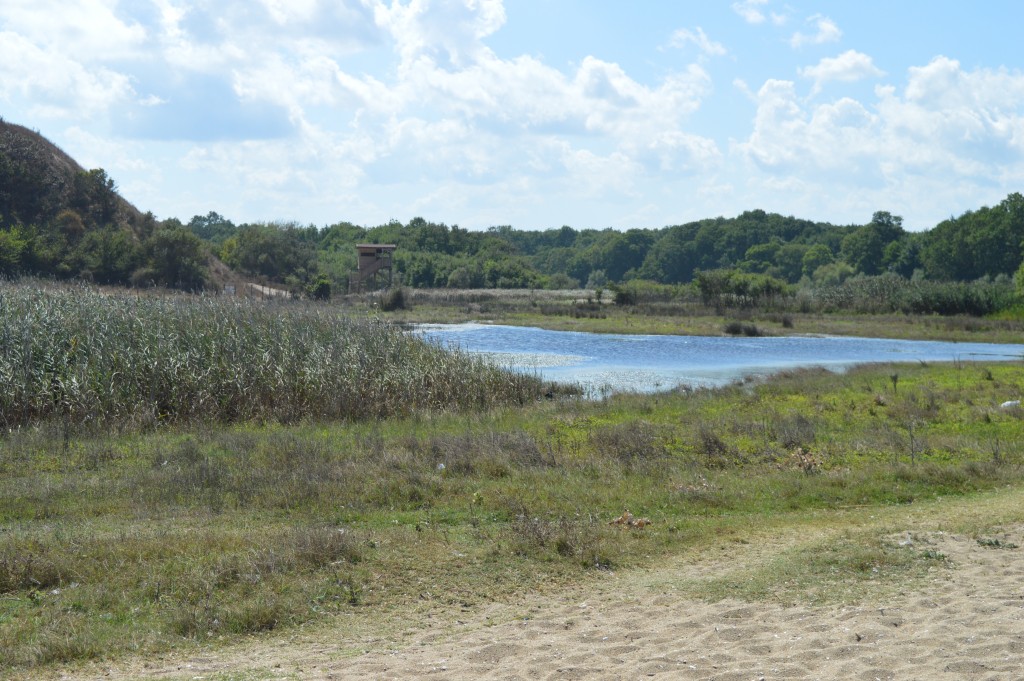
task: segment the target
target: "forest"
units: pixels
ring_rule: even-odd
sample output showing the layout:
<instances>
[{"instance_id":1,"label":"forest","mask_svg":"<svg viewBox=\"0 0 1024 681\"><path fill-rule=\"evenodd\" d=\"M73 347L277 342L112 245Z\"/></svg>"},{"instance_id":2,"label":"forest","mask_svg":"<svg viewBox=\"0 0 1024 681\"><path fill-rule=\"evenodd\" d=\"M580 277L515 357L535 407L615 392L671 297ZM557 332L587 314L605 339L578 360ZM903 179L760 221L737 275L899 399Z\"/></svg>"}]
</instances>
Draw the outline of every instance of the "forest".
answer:
<instances>
[{"instance_id":1,"label":"forest","mask_svg":"<svg viewBox=\"0 0 1024 681\"><path fill-rule=\"evenodd\" d=\"M878 210L866 224L839 226L752 210L733 218L716 218L658 229L576 229L569 226L541 231L518 230L510 226L496 226L479 232L417 218L366 228L343 222L324 227L266 223L236 225L216 212L194 217L185 227L228 264L246 274L294 287L322 274L342 288L355 264L354 244L361 242L397 244L395 263L403 284L417 288L601 288L637 280L666 284L692 283L700 272L725 269L753 275L764 275L784 283L839 283L855 275L871 276L889 273L938 281L971 281L1013 276L1022 263L1021 244L1024 239L1024 197L1013 193L995 207L985 207L948 220L926 232L907 232L900 217Z\"/></svg>"}]
</instances>

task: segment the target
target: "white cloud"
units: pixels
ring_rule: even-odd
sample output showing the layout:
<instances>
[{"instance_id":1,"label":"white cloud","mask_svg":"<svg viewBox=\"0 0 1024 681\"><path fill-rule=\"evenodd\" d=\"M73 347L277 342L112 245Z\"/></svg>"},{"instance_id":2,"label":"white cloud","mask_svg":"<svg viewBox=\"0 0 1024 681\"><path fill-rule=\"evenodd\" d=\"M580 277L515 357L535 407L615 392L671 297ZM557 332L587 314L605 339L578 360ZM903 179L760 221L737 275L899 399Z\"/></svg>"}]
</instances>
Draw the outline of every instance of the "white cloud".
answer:
<instances>
[{"instance_id":1,"label":"white cloud","mask_svg":"<svg viewBox=\"0 0 1024 681\"><path fill-rule=\"evenodd\" d=\"M746 81L740 78L735 78L731 84L744 95L748 99L753 102L757 103L757 95L752 90Z\"/></svg>"},{"instance_id":2,"label":"white cloud","mask_svg":"<svg viewBox=\"0 0 1024 681\"><path fill-rule=\"evenodd\" d=\"M1024 74L1003 69L964 71L958 61L939 56L923 67L911 67L903 98L899 97L893 89L879 89L879 109L886 118L894 135L920 148L915 155L926 162L942 161L958 174L974 173L991 178L1009 163L1016 166L1018 173L1024 165Z\"/></svg>"},{"instance_id":3,"label":"white cloud","mask_svg":"<svg viewBox=\"0 0 1024 681\"><path fill-rule=\"evenodd\" d=\"M603 156L586 149L574 149L566 146L563 158L563 162L570 175L569 184L576 187L575 192L585 197L594 198L605 198L617 196L636 196L635 182L642 174L642 167L628 156L617 152Z\"/></svg>"},{"instance_id":4,"label":"white cloud","mask_svg":"<svg viewBox=\"0 0 1024 681\"><path fill-rule=\"evenodd\" d=\"M0 97L8 99L17 94L34 102L32 115L61 118L100 115L116 104L122 103L134 94L130 75L115 64L120 60L139 57L147 39L147 32L140 24L118 18L114 0L82 0L72 3L55 0L6 0L0 7Z\"/></svg>"},{"instance_id":5,"label":"white cloud","mask_svg":"<svg viewBox=\"0 0 1024 681\"><path fill-rule=\"evenodd\" d=\"M259 2L278 25L284 25L294 22L308 22L316 15L318 0L259 0Z\"/></svg>"},{"instance_id":6,"label":"white cloud","mask_svg":"<svg viewBox=\"0 0 1024 681\"><path fill-rule=\"evenodd\" d=\"M0 93L8 97L17 94L35 101L34 113L47 117L66 117L99 114L134 95L129 76L101 66L89 67L62 54L45 50L20 35L8 32L0 32Z\"/></svg>"},{"instance_id":7,"label":"white cloud","mask_svg":"<svg viewBox=\"0 0 1024 681\"><path fill-rule=\"evenodd\" d=\"M732 4L732 9L738 14L747 22L753 24L759 24L764 22L766 18L760 8L766 4L768 0L743 0Z\"/></svg>"},{"instance_id":8,"label":"white cloud","mask_svg":"<svg viewBox=\"0 0 1024 681\"><path fill-rule=\"evenodd\" d=\"M315 167L359 181L367 172L383 178L394 175L436 182L495 182L502 172L529 174L539 163L555 175L572 175L585 167L620 168L653 173L693 173L721 161L716 142L687 130L684 123L711 91L711 78L698 64L640 83L617 63L586 55L574 67L556 68L533 56L499 58L484 41L506 23L502 0L362 0L351 3L220 0L216 3L155 0L143 7L110 0L81 0L64 12L57 11L58 0L12 0L0 9L0 25L17 27L0 38L0 97L18 94L46 106L46 115L115 116L118 130L127 137L192 142L185 165L192 172L229 174L247 197L251 186L271 194L285 186L314 183ZM346 55L376 44L394 49L389 68L361 72L347 66ZM726 53L699 28L674 35L675 45L692 44L708 56ZM52 47L55 34L70 49L81 49L83 61ZM51 10L52 21L30 10L41 2ZM125 58L105 63L110 54Z\"/></svg>"},{"instance_id":9,"label":"white cloud","mask_svg":"<svg viewBox=\"0 0 1024 681\"><path fill-rule=\"evenodd\" d=\"M680 48L690 44L695 45L704 55L713 56L722 56L728 53L726 49L721 43L710 40L701 27L697 27L695 31L691 31L687 29L679 29L674 32L669 43L674 47Z\"/></svg>"},{"instance_id":10,"label":"white cloud","mask_svg":"<svg viewBox=\"0 0 1024 681\"><path fill-rule=\"evenodd\" d=\"M429 195L453 197L444 187L523 186L532 177L546 177L552 186L586 188L586 196L628 196L641 174L694 174L721 162L721 153L713 140L685 131L684 123L710 92L710 76L697 65L666 75L652 85L637 81L618 64L587 55L576 67L562 71L534 57L499 58L483 41L505 21L501 3L414 0L408 4L372 2L374 21L389 35L399 60L392 71L374 76L347 71L344 60L326 54L295 49L288 41L243 63L226 54L225 46L244 44L231 32L222 33L207 45L231 68L233 92L250 105L271 104L286 111L294 131L286 140L197 146L189 155L188 166L193 172L213 173L231 168L231 186L252 201L284 201L289 188L312 186L323 188L330 171L350 179L341 188L347 196L358 186L413 186L423 182L440 188ZM197 45L184 29L186 18L172 14L164 33L171 44Z\"/></svg>"},{"instance_id":11,"label":"white cloud","mask_svg":"<svg viewBox=\"0 0 1024 681\"><path fill-rule=\"evenodd\" d=\"M463 65L479 57L484 48L480 41L500 28L505 22L504 6L501 0L413 0L406 5L394 1L389 7L381 0L365 0L372 6L377 24L391 33L404 63L409 64L422 55L434 57L446 56L452 65Z\"/></svg>"},{"instance_id":12,"label":"white cloud","mask_svg":"<svg viewBox=\"0 0 1024 681\"><path fill-rule=\"evenodd\" d=\"M912 207L918 214L929 215L936 209L928 201L938 193L948 197L977 195L992 186L1012 186L1024 181L1024 74L1003 69L966 71L956 61L940 56L924 67L910 67L902 93L892 86L876 87L876 101L867 105L848 97L812 106L799 99L793 82L769 80L757 94L757 111L752 134L734 150L760 168L762 184L768 177L804 185L800 192L820 192L822 196L833 196L838 187L851 194L860 194L856 201L866 206L866 215L879 206L917 204Z\"/></svg>"},{"instance_id":13,"label":"white cloud","mask_svg":"<svg viewBox=\"0 0 1024 681\"><path fill-rule=\"evenodd\" d=\"M30 42L47 50L97 61L110 61L136 56L145 45L148 36L146 31L139 23L121 20L116 14L117 0L78 0L72 3L61 0L5 0L0 9L0 24L8 31L19 34Z\"/></svg>"},{"instance_id":14,"label":"white cloud","mask_svg":"<svg viewBox=\"0 0 1024 681\"><path fill-rule=\"evenodd\" d=\"M875 66L871 57L851 49L833 58L823 58L817 65L799 69L799 73L802 77L812 79L815 83L814 88L816 92L820 90L823 84L834 81L845 82L853 82L867 78L884 76L884 72Z\"/></svg>"},{"instance_id":15,"label":"white cloud","mask_svg":"<svg viewBox=\"0 0 1024 681\"><path fill-rule=\"evenodd\" d=\"M640 161L653 172L662 173L690 173L705 172L719 164L722 155L714 141L704 137L676 130L665 132L648 141L645 146L632 150L630 156Z\"/></svg>"},{"instance_id":16,"label":"white cloud","mask_svg":"<svg viewBox=\"0 0 1024 681\"><path fill-rule=\"evenodd\" d=\"M814 15L807 20L807 22L813 24L816 32L809 35L797 31L790 39L790 45L795 48L799 48L805 45L815 45L838 41L842 37L842 32L836 24L830 19L821 15Z\"/></svg>"}]
</instances>

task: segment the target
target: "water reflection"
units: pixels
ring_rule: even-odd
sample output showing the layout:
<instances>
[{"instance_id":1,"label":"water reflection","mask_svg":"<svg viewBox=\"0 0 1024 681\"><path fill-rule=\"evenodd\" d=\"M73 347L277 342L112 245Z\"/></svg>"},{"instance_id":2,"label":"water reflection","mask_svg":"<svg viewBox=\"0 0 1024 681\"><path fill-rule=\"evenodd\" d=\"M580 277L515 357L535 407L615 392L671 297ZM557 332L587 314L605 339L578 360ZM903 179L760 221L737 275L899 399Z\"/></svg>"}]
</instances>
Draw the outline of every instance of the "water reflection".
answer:
<instances>
[{"instance_id":1,"label":"water reflection","mask_svg":"<svg viewBox=\"0 0 1024 681\"><path fill-rule=\"evenodd\" d=\"M884 362L940 362L982 360L1002 361L1024 358L1024 345L944 342L842 337L774 337L752 338L600 334L552 331L537 328L470 323L450 325L434 324L415 325L415 332L442 344L456 346L466 351L482 353L506 367L535 372L547 380L579 383L592 397L618 391L655 392L681 386L718 386L750 375L766 375L793 368L817 366L837 370L858 364Z\"/></svg>"}]
</instances>

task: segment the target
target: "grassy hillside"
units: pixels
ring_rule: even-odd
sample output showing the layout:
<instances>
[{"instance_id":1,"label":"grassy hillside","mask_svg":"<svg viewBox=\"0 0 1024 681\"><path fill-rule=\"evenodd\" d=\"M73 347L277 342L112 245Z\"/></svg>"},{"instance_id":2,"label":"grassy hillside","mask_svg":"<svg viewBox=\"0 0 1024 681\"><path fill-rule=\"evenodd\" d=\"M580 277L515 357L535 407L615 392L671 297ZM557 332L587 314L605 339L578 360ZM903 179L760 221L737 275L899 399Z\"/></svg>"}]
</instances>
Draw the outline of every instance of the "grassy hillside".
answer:
<instances>
[{"instance_id":1,"label":"grassy hillside","mask_svg":"<svg viewBox=\"0 0 1024 681\"><path fill-rule=\"evenodd\" d=\"M23 225L48 225L73 219L66 211L74 212L82 223L82 228L93 229L110 224L138 232L144 225L144 215L136 208L119 196L113 183L102 170L87 171L62 150L37 132L0 119L0 226ZM57 220L63 214L64 220Z\"/></svg>"},{"instance_id":2,"label":"grassy hillside","mask_svg":"<svg viewBox=\"0 0 1024 681\"><path fill-rule=\"evenodd\" d=\"M86 170L60 149L33 130L0 120L0 276L11 277L30 275L62 279L81 279L102 284L170 287L194 290L203 288L207 281L209 253L198 238L174 220L159 223L151 213L143 214L119 195L114 182L103 169Z\"/></svg>"}]
</instances>

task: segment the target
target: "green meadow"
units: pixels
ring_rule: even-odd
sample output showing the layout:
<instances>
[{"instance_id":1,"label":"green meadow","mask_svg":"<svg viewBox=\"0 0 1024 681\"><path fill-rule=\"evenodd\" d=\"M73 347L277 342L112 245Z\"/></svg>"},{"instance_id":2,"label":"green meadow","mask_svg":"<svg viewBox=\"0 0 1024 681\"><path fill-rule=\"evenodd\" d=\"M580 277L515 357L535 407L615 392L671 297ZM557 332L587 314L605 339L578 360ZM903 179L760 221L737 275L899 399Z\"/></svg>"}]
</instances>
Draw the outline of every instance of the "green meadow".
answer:
<instances>
[{"instance_id":1,"label":"green meadow","mask_svg":"<svg viewBox=\"0 0 1024 681\"><path fill-rule=\"evenodd\" d=\"M1024 411L999 406L1024 392L1024 364L1008 363L870 366L838 374L813 369L712 389L582 400L567 392L550 398L550 386L417 341L377 318L309 304L225 302L209 298L109 296L98 291L0 286L3 379L0 391L0 669L26 675L93 660L160 653L346 621L344 615L387 631L425 602L456 608L600 579L608 571L638 571L723 541L755 541L764 532L840 526L853 514L898 518L902 509L931 509L1024 491ZM878 532L855 532L797 548L743 581L710 580L692 588L692 597L857 599L861 584L900 584L942 563L942 556L900 549ZM1019 504L1002 504L998 514L972 519L971 530L1024 517ZM627 510L651 523L643 528L611 524Z\"/></svg>"}]
</instances>

